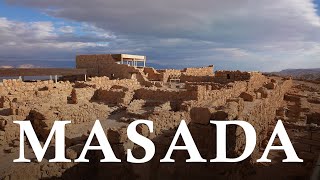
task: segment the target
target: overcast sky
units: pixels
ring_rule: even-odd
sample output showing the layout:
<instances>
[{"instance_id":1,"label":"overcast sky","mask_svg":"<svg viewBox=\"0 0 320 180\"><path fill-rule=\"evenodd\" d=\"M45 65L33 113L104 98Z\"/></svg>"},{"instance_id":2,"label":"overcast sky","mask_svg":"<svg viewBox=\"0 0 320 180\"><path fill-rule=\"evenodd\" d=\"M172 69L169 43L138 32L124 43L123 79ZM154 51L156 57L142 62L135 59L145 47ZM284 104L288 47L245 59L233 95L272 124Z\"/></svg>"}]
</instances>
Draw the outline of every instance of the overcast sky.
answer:
<instances>
[{"instance_id":1,"label":"overcast sky","mask_svg":"<svg viewBox=\"0 0 320 180\"><path fill-rule=\"evenodd\" d=\"M275 71L288 68L313 68L320 67L320 20L318 8L320 1L306 0L52 0L48 1L38 0L6 0L0 2L0 66L17 66L28 64L36 66L72 66L76 54L107 53L128 53L146 55L150 64L162 67L206 66L212 64L218 69L229 69Z\"/></svg>"}]
</instances>

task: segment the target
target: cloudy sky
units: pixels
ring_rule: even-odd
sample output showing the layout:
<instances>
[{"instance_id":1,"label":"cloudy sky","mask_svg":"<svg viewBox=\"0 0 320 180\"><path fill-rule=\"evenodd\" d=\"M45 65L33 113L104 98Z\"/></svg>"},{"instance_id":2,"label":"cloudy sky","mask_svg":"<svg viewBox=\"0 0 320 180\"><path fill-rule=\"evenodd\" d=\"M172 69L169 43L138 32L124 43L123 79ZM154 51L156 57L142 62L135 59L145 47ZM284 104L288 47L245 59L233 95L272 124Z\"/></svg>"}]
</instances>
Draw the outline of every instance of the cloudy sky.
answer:
<instances>
[{"instance_id":1,"label":"cloudy sky","mask_svg":"<svg viewBox=\"0 0 320 180\"><path fill-rule=\"evenodd\" d=\"M33 66L46 67L73 66L75 54L108 53L128 53L146 55L148 59L149 64L158 67L178 67L215 65L217 69L229 69L275 71L287 68L311 68L320 67L320 6L320 0L46 0L0 0L0 66Z\"/></svg>"}]
</instances>

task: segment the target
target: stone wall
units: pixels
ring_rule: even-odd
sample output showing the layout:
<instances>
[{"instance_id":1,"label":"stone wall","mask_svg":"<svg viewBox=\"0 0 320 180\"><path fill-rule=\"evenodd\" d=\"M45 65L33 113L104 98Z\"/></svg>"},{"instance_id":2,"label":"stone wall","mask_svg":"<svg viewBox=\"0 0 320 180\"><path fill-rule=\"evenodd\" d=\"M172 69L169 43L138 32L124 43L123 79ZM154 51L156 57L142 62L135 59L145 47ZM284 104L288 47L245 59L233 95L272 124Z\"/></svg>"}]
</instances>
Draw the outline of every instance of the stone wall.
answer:
<instances>
[{"instance_id":1,"label":"stone wall","mask_svg":"<svg viewBox=\"0 0 320 180\"><path fill-rule=\"evenodd\" d=\"M253 125L256 131L257 135L257 143L256 148L251 157L255 159L258 158L259 153L259 149L265 148L266 142L270 137L270 132L268 131L273 131L273 128L277 120L276 117L276 112L278 108L282 105L284 94L291 88L292 84L292 80L286 80L282 82L278 82L278 86L274 89L268 91L268 97L256 99L252 102L245 102L244 109L240 115L239 118L248 122ZM244 135L242 130L237 130L236 134L237 140L236 145L236 149L239 153L243 148L245 140Z\"/></svg>"},{"instance_id":2,"label":"stone wall","mask_svg":"<svg viewBox=\"0 0 320 180\"><path fill-rule=\"evenodd\" d=\"M163 74L162 74L153 68L151 67L147 67L143 68L143 70L147 77L150 81L163 81Z\"/></svg>"},{"instance_id":3,"label":"stone wall","mask_svg":"<svg viewBox=\"0 0 320 180\"><path fill-rule=\"evenodd\" d=\"M47 104L49 103L53 105L66 104L68 100L68 96L70 96L72 89L72 84L68 82L61 82L55 83L52 81L25 82L23 82L20 80L4 80L2 88L5 89L3 94L0 99L0 106L3 108L11 108L12 112L19 108L18 107L17 103L23 106L35 104ZM50 99L50 101L47 100Z\"/></svg>"},{"instance_id":4,"label":"stone wall","mask_svg":"<svg viewBox=\"0 0 320 180\"><path fill-rule=\"evenodd\" d=\"M98 89L95 93L93 100L101 102L108 104L115 105L128 105L132 99L133 97L133 91L130 91L126 88L111 88L110 90Z\"/></svg>"},{"instance_id":5,"label":"stone wall","mask_svg":"<svg viewBox=\"0 0 320 180\"><path fill-rule=\"evenodd\" d=\"M238 97L242 92L246 91L247 87L247 83L246 82L242 82L238 81L240 82L235 82L235 83L220 87L214 84L210 85L204 85L188 86L188 88L196 88L198 96L197 97L197 101L186 101L182 104L182 108L186 110L196 106L197 107L210 107L221 106L225 104L227 100L231 98Z\"/></svg>"},{"instance_id":6,"label":"stone wall","mask_svg":"<svg viewBox=\"0 0 320 180\"><path fill-rule=\"evenodd\" d=\"M243 81L248 80L254 75L262 75L262 73L258 72L250 72L232 71L216 71L215 74L215 82L224 83L236 81Z\"/></svg>"},{"instance_id":7,"label":"stone wall","mask_svg":"<svg viewBox=\"0 0 320 180\"><path fill-rule=\"evenodd\" d=\"M127 104L131 101L133 94L133 90L137 89L142 86L140 86L136 79L121 79L111 80L107 77L94 77L89 79L89 81L84 82L77 82L74 89L72 91L71 96L73 104L82 103L88 103L96 101L103 102L107 104Z\"/></svg>"},{"instance_id":8,"label":"stone wall","mask_svg":"<svg viewBox=\"0 0 320 180\"><path fill-rule=\"evenodd\" d=\"M100 73L100 68L106 66L107 66L116 62L113 58L111 54L106 54L104 55L80 55L76 56L76 68L83 69L87 69L87 72L89 76L99 76L101 72Z\"/></svg>"},{"instance_id":9,"label":"stone wall","mask_svg":"<svg viewBox=\"0 0 320 180\"><path fill-rule=\"evenodd\" d=\"M275 89L270 90L270 96L261 99L256 99L252 102L246 102L239 98L235 98L227 99L225 104L221 107L208 108L204 107L192 107L189 112L191 121L188 125L191 134L202 157L208 161L216 157L216 126L208 122L212 119L221 120L231 120L238 119L247 121L253 125L257 132L257 146L251 157L241 163L231 164L219 164L219 166L213 165L209 163L189 164L184 161L190 157L186 151L175 151L170 158L175 159L175 163L167 164L159 163L159 160L164 157L176 130L169 130L153 139L157 150L153 160L141 167L133 165L132 169L140 178L151 179L161 178L172 179L179 177L185 179L202 176L206 177L222 179L228 177L231 179L244 179L254 171L251 162L255 161L260 150L264 148L265 141L269 138L270 132L270 127L275 124L275 120L276 110L283 100L284 93L291 87L292 81L288 81L280 82ZM242 153L245 143L244 131L241 128L230 125L227 129L227 157L237 157ZM177 145L184 145L180 138ZM139 148L134 150L139 154Z\"/></svg>"},{"instance_id":10,"label":"stone wall","mask_svg":"<svg viewBox=\"0 0 320 180\"><path fill-rule=\"evenodd\" d=\"M182 106L187 109L193 106L220 106L227 102L226 100L233 97L237 97L243 92L248 91L252 91L255 89L257 89L269 81L267 78L261 75L262 76L255 76L247 81L237 81L232 83L226 84L214 83L212 82L186 83L186 89L174 90L165 90L154 88L142 88L135 91L134 99L152 100L163 101L178 101L180 102L185 101Z\"/></svg>"},{"instance_id":11,"label":"stone wall","mask_svg":"<svg viewBox=\"0 0 320 180\"><path fill-rule=\"evenodd\" d=\"M90 88L75 88L72 90L71 97L71 103L76 104L89 103L94 95L96 90L97 89L93 88L89 87Z\"/></svg>"},{"instance_id":12,"label":"stone wall","mask_svg":"<svg viewBox=\"0 0 320 180\"><path fill-rule=\"evenodd\" d=\"M134 99L152 100L157 101L179 101L181 102L187 100L196 100L197 98L197 93L196 91L178 90L165 90L150 88L141 88L136 90L135 89Z\"/></svg>"},{"instance_id":13,"label":"stone wall","mask_svg":"<svg viewBox=\"0 0 320 180\"><path fill-rule=\"evenodd\" d=\"M88 73L87 75L92 77L97 76L106 76L110 78L111 79L137 79L139 83L145 86L152 86L152 84L147 78L143 72L143 69L139 69L135 67L124 64L120 64L116 63L115 59L109 54L110 55L106 54L107 55L80 55L76 57L76 67L79 68L86 68Z\"/></svg>"},{"instance_id":14,"label":"stone wall","mask_svg":"<svg viewBox=\"0 0 320 180\"><path fill-rule=\"evenodd\" d=\"M54 89L67 89L71 87L70 82L66 81L67 82L61 82L55 83L51 80L46 81L26 82L21 81L23 80L15 79L4 79L0 86L1 89L5 91L3 92L9 92L11 93L16 92L35 91L49 89L47 90Z\"/></svg>"},{"instance_id":15,"label":"stone wall","mask_svg":"<svg viewBox=\"0 0 320 180\"><path fill-rule=\"evenodd\" d=\"M213 75L207 76L200 76L188 75L182 74L180 77L180 82L184 82L182 83L189 82L214 82L215 77Z\"/></svg>"},{"instance_id":16,"label":"stone wall","mask_svg":"<svg viewBox=\"0 0 320 180\"><path fill-rule=\"evenodd\" d=\"M174 79L178 78L182 82L190 81L191 82L199 82L203 80L204 81L212 81L213 79L213 65L207 67L193 68L186 68L182 70L171 69L157 70L160 74L159 76L163 76L160 78L159 79L164 82L168 82L170 79Z\"/></svg>"},{"instance_id":17,"label":"stone wall","mask_svg":"<svg viewBox=\"0 0 320 180\"><path fill-rule=\"evenodd\" d=\"M92 87L97 89L101 88L105 89L109 89L113 86L118 85L116 86L121 86L125 87L129 89L135 89L141 87L137 79L116 79L112 80L109 78L105 76L101 76L103 77L96 77L88 78L88 81L84 82L85 81L77 82L76 81L75 87L77 88Z\"/></svg>"},{"instance_id":18,"label":"stone wall","mask_svg":"<svg viewBox=\"0 0 320 180\"><path fill-rule=\"evenodd\" d=\"M205 107L203 104L195 104L190 108L191 124L189 124L194 139L199 140L197 145L203 153L203 157L213 156L212 152L215 152L215 142L202 141L210 134L215 134L215 126L208 123L210 119L221 120L243 120L248 122L255 127L257 138L257 145L251 157L256 160L260 154L261 156L260 150L265 147L267 141L270 137L270 131L275 124L276 110L282 105L284 94L289 90L292 85L292 80L287 80L279 83L275 89L269 90L268 94L269 96L263 98L259 97L250 102L242 100L242 98L235 98L223 96L227 100L215 100L215 106ZM245 145L245 137L242 128L236 127L229 127L227 140L229 149L228 154L233 157L236 154L241 154ZM240 94L240 92L235 92L235 94ZM207 134L201 132L209 132Z\"/></svg>"},{"instance_id":19,"label":"stone wall","mask_svg":"<svg viewBox=\"0 0 320 180\"><path fill-rule=\"evenodd\" d=\"M181 76L181 72L180 70L172 69L165 69L163 70L157 70L158 72L162 74L162 81L164 82L168 82L170 78L171 79L173 77L179 77Z\"/></svg>"},{"instance_id":20,"label":"stone wall","mask_svg":"<svg viewBox=\"0 0 320 180\"><path fill-rule=\"evenodd\" d=\"M301 136L296 139L293 143L293 145L298 154L299 157L305 160L303 161L306 163L308 163L315 164L320 154L320 128L318 127L312 127L308 129L306 129L306 135ZM295 129L297 128L296 126Z\"/></svg>"},{"instance_id":21,"label":"stone wall","mask_svg":"<svg viewBox=\"0 0 320 180\"><path fill-rule=\"evenodd\" d=\"M211 65L207 67L193 68L186 68L182 70L181 71L182 74L189 76L211 76L215 74L213 74L214 68L214 67L215 66Z\"/></svg>"}]
</instances>

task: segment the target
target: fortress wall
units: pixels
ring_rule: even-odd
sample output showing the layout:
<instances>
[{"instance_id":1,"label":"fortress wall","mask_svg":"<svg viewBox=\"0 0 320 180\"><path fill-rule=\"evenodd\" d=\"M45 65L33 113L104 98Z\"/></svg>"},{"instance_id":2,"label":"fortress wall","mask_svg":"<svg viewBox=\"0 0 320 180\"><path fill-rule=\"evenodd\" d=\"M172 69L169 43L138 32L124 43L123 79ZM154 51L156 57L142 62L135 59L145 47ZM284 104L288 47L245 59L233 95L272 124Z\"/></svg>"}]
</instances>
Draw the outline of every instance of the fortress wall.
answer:
<instances>
[{"instance_id":1,"label":"fortress wall","mask_svg":"<svg viewBox=\"0 0 320 180\"><path fill-rule=\"evenodd\" d=\"M163 74L160 73L155 70L154 68L150 67L146 67L142 69L144 70L143 71L147 76L150 81L163 81Z\"/></svg>"},{"instance_id":2,"label":"fortress wall","mask_svg":"<svg viewBox=\"0 0 320 180\"><path fill-rule=\"evenodd\" d=\"M103 55L78 55L76 58L76 68L83 68L87 69L88 76L106 76L114 78L122 78L120 79L126 78L131 79L131 76L133 72L137 73L138 71L135 67L129 66L125 64L117 64L115 58L113 58L111 54L107 54Z\"/></svg>"},{"instance_id":3,"label":"fortress wall","mask_svg":"<svg viewBox=\"0 0 320 180\"><path fill-rule=\"evenodd\" d=\"M111 54L101 54L97 55L93 54L94 55L77 55L76 58L76 68L97 68L102 65L112 64L116 62L114 58L113 58Z\"/></svg>"},{"instance_id":4,"label":"fortress wall","mask_svg":"<svg viewBox=\"0 0 320 180\"><path fill-rule=\"evenodd\" d=\"M211 134L215 134L215 127L209 123L209 119L225 120L229 119L230 120L238 119L246 121L253 125L257 133L257 147L251 157L256 158L259 153L259 150L265 146L267 141L270 137L270 131L275 124L276 111L281 105L285 93L289 90L292 85L292 80L286 80L283 82L279 82L275 89L271 90L268 90L268 97L255 99L251 102L242 100L242 99L223 96L220 99L216 100L216 107L205 107L203 106L191 107L191 124L189 125L194 139L206 139L205 137ZM246 140L242 128L238 127L233 128L231 127L228 132L228 142L230 142L229 147L231 148L230 155L240 154L244 148ZM215 149L215 142L199 141L200 143L196 145L203 149L203 157L211 156ZM240 92L234 91L233 94L239 94ZM223 104L222 109L218 106ZM226 101L221 99L226 98ZM192 115L193 111L194 115ZM201 132L208 132L204 133Z\"/></svg>"},{"instance_id":5,"label":"fortress wall","mask_svg":"<svg viewBox=\"0 0 320 180\"><path fill-rule=\"evenodd\" d=\"M196 100L197 98L197 93L196 91L176 90L167 90L155 89L145 88L141 88L136 90L135 89L134 99L152 100L159 101L179 101L192 100Z\"/></svg>"},{"instance_id":6,"label":"fortress wall","mask_svg":"<svg viewBox=\"0 0 320 180\"><path fill-rule=\"evenodd\" d=\"M216 150L217 146L216 141L216 126L208 122L218 116L223 120L223 118L232 120L236 118L250 122L256 128L257 134L257 147L250 160L256 160L258 149L263 148L268 133L270 134L269 129L270 128L269 124L275 124L274 118L276 108L282 102L284 93L291 87L291 81L285 81L279 84L276 89L270 90L270 96L262 99L255 99L254 102L244 102L240 99L229 99L222 109L221 108L213 109L202 107L196 107L191 109L190 114L191 121L188 126L189 130L198 149L202 157L207 160L214 159L216 156ZM211 177L222 179L226 177L224 172L232 167L232 168L237 169L236 175L240 177L245 177L250 173L249 169L252 168L252 164L249 163L250 159L237 164L226 164L220 163L219 166L209 164L209 162L197 164L187 163L184 161L190 157L186 151L175 151L170 158L175 159L175 163L167 164L159 163L159 159L164 157L175 133L175 130L169 130L162 135L160 135L153 139L157 150L153 160L143 166L143 168L133 165L133 169L136 174L147 179L159 177L175 177L177 176L185 178L190 177L188 172L192 172L192 175L202 175L206 177ZM228 157L237 157L242 153L245 143L245 138L241 128L232 126L228 126L227 131L227 153ZM182 145L184 144L180 138L177 144ZM273 104L269 102L274 102L275 107L271 107ZM139 152L139 148L134 150ZM212 176L212 172L216 173ZM251 115L246 116L247 113Z\"/></svg>"},{"instance_id":7,"label":"fortress wall","mask_svg":"<svg viewBox=\"0 0 320 180\"><path fill-rule=\"evenodd\" d=\"M95 92L94 99L96 101L102 102L106 104L117 105L123 105L121 104L127 105L129 104L133 97L133 91L130 91L122 89L115 89L107 90L99 89Z\"/></svg>"},{"instance_id":8,"label":"fortress wall","mask_svg":"<svg viewBox=\"0 0 320 180\"><path fill-rule=\"evenodd\" d=\"M113 86L117 85L118 86L122 86L131 89L133 89L141 87L137 80L135 79L116 79L112 80L105 76L101 76L103 77L93 77L88 79L88 81L84 82L85 81L80 82L76 82L75 88L79 88L92 87L97 89L101 88L105 89L109 89Z\"/></svg>"},{"instance_id":9,"label":"fortress wall","mask_svg":"<svg viewBox=\"0 0 320 180\"><path fill-rule=\"evenodd\" d=\"M243 92L259 88L265 83L269 81L267 78L261 75L261 77L254 77L247 81L249 82L243 81L238 81L231 83L227 84L211 83L186 83L186 90L170 90L150 89L142 88L135 91L134 99L142 99L147 100L149 99L161 101L188 101L193 100L195 104L207 103L211 103L213 105L219 106L225 104L226 100L233 97L237 97Z\"/></svg>"},{"instance_id":10,"label":"fortress wall","mask_svg":"<svg viewBox=\"0 0 320 180\"><path fill-rule=\"evenodd\" d=\"M268 91L268 97L259 99L256 99L252 102L245 102L244 109L240 115L239 114L239 119L244 120L248 122L253 125L256 131L257 135L257 145L255 150L251 157L255 159L258 158L259 153L259 149L264 148L271 135L271 131L273 131L275 123L277 122L276 117L276 111L282 104L284 98L284 94L292 87L292 80L286 80L282 82L278 82L276 88ZM244 146L245 138L242 130L239 127L236 131L236 136L237 140L235 150L239 152Z\"/></svg>"},{"instance_id":11,"label":"fortress wall","mask_svg":"<svg viewBox=\"0 0 320 180\"><path fill-rule=\"evenodd\" d=\"M259 72L250 72L232 71L216 71L215 74L215 82L222 83L226 83L236 81L241 81L250 80L251 77L257 75L263 75Z\"/></svg>"},{"instance_id":12,"label":"fortress wall","mask_svg":"<svg viewBox=\"0 0 320 180\"><path fill-rule=\"evenodd\" d=\"M91 100L100 100L108 104L109 103L113 104L117 102L119 102L127 104L130 99L129 91L131 92L135 89L141 87L137 81L138 80L132 79L110 80L109 78L105 77L94 77L89 79L89 81L85 82L81 82L77 83L76 88L73 89L72 94L72 99L73 103L90 103ZM121 89L125 89L126 90L121 90ZM112 90L113 87L114 89Z\"/></svg>"},{"instance_id":13,"label":"fortress wall","mask_svg":"<svg viewBox=\"0 0 320 180\"><path fill-rule=\"evenodd\" d=\"M305 129L305 134L299 137L294 141L293 140L293 145L295 149L297 152L298 156L304 160L304 163L309 163L313 165L317 163L316 162L318 158L320 155L320 128L318 127L309 127L309 129ZM292 129L296 129L300 127L292 127Z\"/></svg>"},{"instance_id":14,"label":"fortress wall","mask_svg":"<svg viewBox=\"0 0 320 180\"><path fill-rule=\"evenodd\" d=\"M213 82L215 78L213 75L209 76L200 76L188 75L182 74L180 78L180 82Z\"/></svg>"},{"instance_id":15,"label":"fortress wall","mask_svg":"<svg viewBox=\"0 0 320 180\"><path fill-rule=\"evenodd\" d=\"M70 96L72 89L72 85L68 82L62 82L54 83L53 81L49 81L27 82L22 82L21 80L17 80L13 79L14 80L4 80L2 88L4 88L7 93L2 95L0 99L0 107L7 108L11 109L11 113L16 114L20 106L23 107L28 105L39 104L46 104L51 103L49 104L55 105L66 104L68 100L68 96Z\"/></svg>"},{"instance_id":16,"label":"fortress wall","mask_svg":"<svg viewBox=\"0 0 320 180\"><path fill-rule=\"evenodd\" d=\"M82 56L77 56L77 68L87 68L88 76L94 77L95 76L106 76L110 78L111 79L137 79L137 80L141 85L148 86L152 86L152 84L145 76L142 69L139 69L135 67L127 65L128 64L120 64L116 63L115 58L114 59L112 55L80 55Z\"/></svg>"},{"instance_id":17,"label":"fortress wall","mask_svg":"<svg viewBox=\"0 0 320 180\"><path fill-rule=\"evenodd\" d=\"M162 78L163 82L168 82L169 78L173 76L179 76L181 75L181 71L180 70L172 69L166 69L164 70L158 70L158 73L159 71L162 75Z\"/></svg>"},{"instance_id":18,"label":"fortress wall","mask_svg":"<svg viewBox=\"0 0 320 180\"><path fill-rule=\"evenodd\" d=\"M213 70L214 72L214 66L212 65L207 67L193 68L186 68L180 71L185 75L190 76L210 76L214 75Z\"/></svg>"},{"instance_id":19,"label":"fortress wall","mask_svg":"<svg viewBox=\"0 0 320 180\"><path fill-rule=\"evenodd\" d=\"M0 88L5 89L3 90L12 93L16 92L35 91L43 89L41 88L48 89L54 89L52 88L59 89L69 89L71 86L70 82L66 81L65 82L63 81L56 83L55 83L51 80L44 81L30 82L23 82L22 80L16 79L10 79L6 80L3 80L3 82L1 86L0 84Z\"/></svg>"}]
</instances>

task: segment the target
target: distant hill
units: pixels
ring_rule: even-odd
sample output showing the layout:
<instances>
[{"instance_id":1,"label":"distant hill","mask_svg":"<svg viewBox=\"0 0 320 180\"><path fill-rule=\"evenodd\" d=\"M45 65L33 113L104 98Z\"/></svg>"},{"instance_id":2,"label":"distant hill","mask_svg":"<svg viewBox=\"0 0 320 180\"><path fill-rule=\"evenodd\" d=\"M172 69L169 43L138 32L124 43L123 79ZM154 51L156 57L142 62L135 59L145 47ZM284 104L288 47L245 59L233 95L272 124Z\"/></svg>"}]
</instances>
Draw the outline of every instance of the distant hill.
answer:
<instances>
[{"instance_id":1,"label":"distant hill","mask_svg":"<svg viewBox=\"0 0 320 180\"><path fill-rule=\"evenodd\" d=\"M281 76L291 76L296 79L311 80L320 81L320 68L315 68L311 69L286 69L278 72L274 72L270 73L273 74Z\"/></svg>"}]
</instances>

